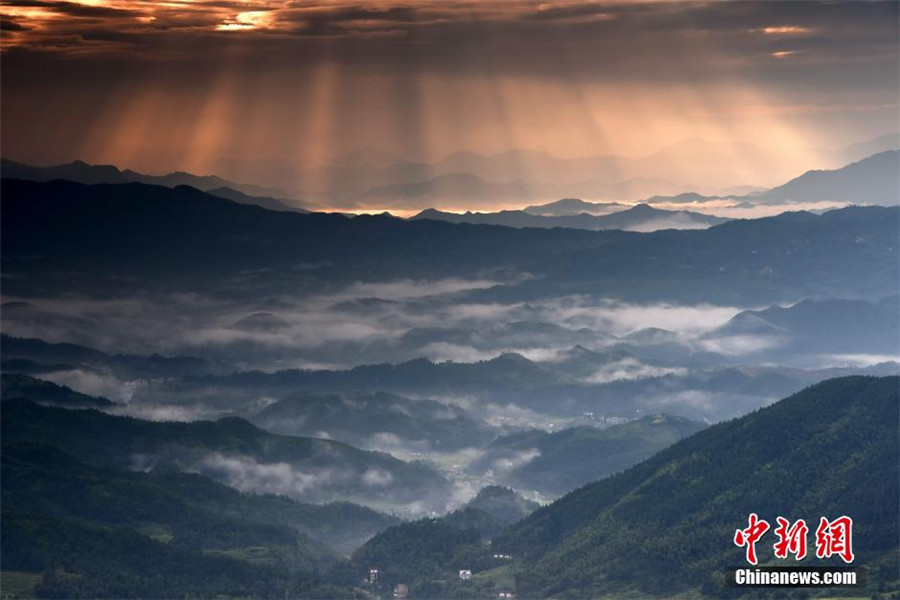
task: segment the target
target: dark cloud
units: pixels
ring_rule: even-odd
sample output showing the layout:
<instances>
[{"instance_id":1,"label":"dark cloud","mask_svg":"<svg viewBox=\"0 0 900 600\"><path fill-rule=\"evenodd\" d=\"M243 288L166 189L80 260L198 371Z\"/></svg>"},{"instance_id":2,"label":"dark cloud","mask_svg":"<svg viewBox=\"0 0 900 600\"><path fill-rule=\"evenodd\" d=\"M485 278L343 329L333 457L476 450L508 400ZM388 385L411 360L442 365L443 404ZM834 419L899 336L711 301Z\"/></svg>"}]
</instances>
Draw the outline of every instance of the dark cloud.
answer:
<instances>
[{"instance_id":1,"label":"dark cloud","mask_svg":"<svg viewBox=\"0 0 900 600\"><path fill-rule=\"evenodd\" d=\"M727 107L713 88L751 89L782 107L856 106L843 131L856 131L862 107L895 107L898 83L898 2L690 2L504 1L445 0L419 3L385 1L279 2L274 1L162 3L134 0L109 1L100 5L32 0L4 2L3 97L9 122L34 123L53 110L59 158L77 158L80 144L66 143L64 138L83 139L87 119L96 120L96 98L149 96L145 88L171 90L198 104L225 79L256 83L234 94L231 103L250 109L264 102L266 114L288 115L315 111L316 94L332 94L328 102L345 117L329 125L332 139L353 146L353 132L366 130L355 118L391 124L401 138L392 149L418 156L421 144L423 113L438 111L422 105L425 83L440 81L456 91L483 81L479 91L496 105L481 120L511 119L509 105L523 94L500 89L511 81L542 81L567 88L588 107L592 86L644 87L648 99L659 100L682 88L691 88L698 104L712 110ZM4 128L3 143L25 159L51 151L35 148L34 132L15 125ZM440 108L442 120L463 119L482 110L467 93L454 109ZM854 141L870 136L891 117L886 109L869 119ZM327 70L335 89L309 86ZM154 151L165 157L172 151L147 145L143 157ZM373 133L357 144L376 143L385 136ZM298 124L294 132L316 130L313 123ZM60 107L54 97L68 97L69 108ZM498 133L496 147L512 145ZM464 131L476 131L481 122L471 121ZM237 152L222 147L217 158ZM381 77L383 92L371 92ZM195 107L183 109L189 122ZM589 123L596 119L585 113L579 117ZM540 98L538 110L553 98ZM266 87L265 98L253 93ZM78 95L95 97L82 103Z\"/></svg>"},{"instance_id":2,"label":"dark cloud","mask_svg":"<svg viewBox=\"0 0 900 600\"><path fill-rule=\"evenodd\" d=\"M812 68L856 63L877 64L884 69L896 65L897 3L732 2L726 3L663 3L659 4L578 2L554 3L514 2L496 3L444 2L415 5L340 3L195 3L183 8L153 7L143 1L111 6L21 0L3 5L22 33L10 47L42 49L52 37L73 35L88 39L112 39L121 44L160 50L143 54L142 61L165 60L216 61L223 50L237 48L248 63L264 60L270 67L315 65L323 61L339 61L349 68L393 72L413 69L443 73L473 73L492 67L511 74L550 76L563 72L590 79L654 78L673 65L676 75L701 78L744 73L757 77L777 77L786 67L761 60L774 52L802 49L806 78L816 78ZM14 9L27 9L80 18L72 20L17 15ZM766 29L782 27L795 33L765 34ZM42 26L26 32L32 21ZM117 45L106 59L116 59Z\"/></svg>"},{"instance_id":3,"label":"dark cloud","mask_svg":"<svg viewBox=\"0 0 900 600\"><path fill-rule=\"evenodd\" d=\"M13 18L4 17L0 22L0 30L7 31L27 31L31 29L31 28L24 25L18 20Z\"/></svg>"}]
</instances>

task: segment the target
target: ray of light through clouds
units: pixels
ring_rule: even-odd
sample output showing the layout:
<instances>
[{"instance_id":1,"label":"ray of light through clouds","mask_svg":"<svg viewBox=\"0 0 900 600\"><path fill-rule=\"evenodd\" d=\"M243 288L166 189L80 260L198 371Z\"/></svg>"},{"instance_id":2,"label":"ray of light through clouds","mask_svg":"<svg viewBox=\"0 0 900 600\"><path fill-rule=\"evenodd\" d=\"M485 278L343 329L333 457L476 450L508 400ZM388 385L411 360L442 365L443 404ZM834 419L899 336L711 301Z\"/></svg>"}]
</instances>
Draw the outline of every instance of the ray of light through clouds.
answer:
<instances>
[{"instance_id":1,"label":"ray of light through clouds","mask_svg":"<svg viewBox=\"0 0 900 600\"><path fill-rule=\"evenodd\" d=\"M492 153L517 148L547 151L563 157L606 155L644 156L692 136L722 142L725 155L744 166L738 183L773 185L785 177L822 164L818 149L846 144L895 126L897 3L719 2L473 1L398 2L382 1L92 1L5 0L2 4L3 42L4 156L43 164L77 158L153 171L182 170L227 173L233 179L287 181L294 189L319 191L334 183L294 174L301 165L315 164L370 144L415 161L432 160L463 148ZM761 146L785 166L778 174L749 161L740 140Z\"/></svg>"}]
</instances>

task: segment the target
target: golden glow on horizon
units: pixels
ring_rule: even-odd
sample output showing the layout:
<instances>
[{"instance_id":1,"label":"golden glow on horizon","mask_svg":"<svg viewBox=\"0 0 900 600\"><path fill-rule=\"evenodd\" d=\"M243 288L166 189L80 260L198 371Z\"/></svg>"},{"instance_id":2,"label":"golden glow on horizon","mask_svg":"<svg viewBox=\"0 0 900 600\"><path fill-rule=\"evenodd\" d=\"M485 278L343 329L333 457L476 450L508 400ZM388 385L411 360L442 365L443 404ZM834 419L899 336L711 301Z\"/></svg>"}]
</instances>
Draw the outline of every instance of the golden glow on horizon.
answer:
<instances>
[{"instance_id":1,"label":"golden glow on horizon","mask_svg":"<svg viewBox=\"0 0 900 600\"><path fill-rule=\"evenodd\" d=\"M786 210L784 204L761 204L746 206L744 202L723 198L717 198L702 202L653 202L653 208L670 211L687 211L715 216L720 216L737 219L751 219L774 216L782 213ZM407 210L403 209L374 207L367 209L349 209L337 207L319 207L316 212L337 213L351 215L380 215L388 212L393 217L410 218L423 211L419 208ZM461 215L466 213L489 214L505 211L520 211L530 204L540 204L540 202L519 202L494 206L480 210L463 207L446 207L439 209L443 212ZM845 207L847 203L836 201L791 203L791 211L821 211ZM601 216L628 210L637 206L643 202L619 202L620 206L608 212L597 213Z\"/></svg>"},{"instance_id":2,"label":"golden glow on horizon","mask_svg":"<svg viewBox=\"0 0 900 600\"><path fill-rule=\"evenodd\" d=\"M783 35L806 34L812 32L808 28L796 26L775 26L771 27L766 27L762 29L762 32L768 35Z\"/></svg>"}]
</instances>

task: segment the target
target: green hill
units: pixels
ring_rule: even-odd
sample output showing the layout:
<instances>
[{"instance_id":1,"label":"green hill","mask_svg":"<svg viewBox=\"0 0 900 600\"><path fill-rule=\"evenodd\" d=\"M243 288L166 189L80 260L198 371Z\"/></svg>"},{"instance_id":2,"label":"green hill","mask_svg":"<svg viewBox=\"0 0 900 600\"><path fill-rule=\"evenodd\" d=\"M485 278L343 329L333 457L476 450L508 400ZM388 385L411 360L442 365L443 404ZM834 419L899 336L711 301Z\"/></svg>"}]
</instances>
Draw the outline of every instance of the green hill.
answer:
<instances>
[{"instance_id":1,"label":"green hill","mask_svg":"<svg viewBox=\"0 0 900 600\"><path fill-rule=\"evenodd\" d=\"M857 564L870 566L870 591L898 590L900 476L897 466L900 443L897 414L900 407L900 378L847 377L823 382L749 415L699 432L623 473L586 486L533 513L494 541L494 548L524 558L516 576L519 596L533 597L560 595L571 597L619 595L628 591L663 596L693 591L720 598L731 590L722 587L723 568L743 564L742 550L731 542L736 528L746 526L747 514L754 512L773 523L778 515L815 523L821 517L852 516ZM761 565L773 559L770 546L759 546ZM816 564L808 557L804 564Z\"/></svg>"},{"instance_id":2,"label":"green hill","mask_svg":"<svg viewBox=\"0 0 900 600\"><path fill-rule=\"evenodd\" d=\"M139 472L91 466L72 458L51 446L24 444L3 446L4 483L2 495L4 509L16 509L43 514L54 514L107 522L138 524L166 522L157 528L161 536L180 543L199 536L204 548L213 544L207 537L217 530L208 522L214 515L219 521L246 522L270 526L281 532L292 531L347 555L377 533L401 522L397 518L346 502L321 505L300 503L283 496L243 493L198 474L167 471ZM199 510L202 518L195 515Z\"/></svg>"},{"instance_id":3,"label":"green hill","mask_svg":"<svg viewBox=\"0 0 900 600\"><path fill-rule=\"evenodd\" d=\"M4 444L23 442L52 444L86 463L129 469L161 469L199 472L244 491L281 494L305 501L324 502L340 499L376 505L399 506L413 501L441 509L447 500L448 482L423 464L403 462L383 453L363 451L336 441L270 434L239 418L224 418L217 421L177 422L152 422L106 414L96 410L73 410L41 406L27 401L14 400L4 402L1 429Z\"/></svg>"},{"instance_id":4,"label":"green hill","mask_svg":"<svg viewBox=\"0 0 900 600\"><path fill-rule=\"evenodd\" d=\"M2 458L4 482L2 493L4 511L35 515L46 515L129 527L140 531L150 538L187 549L224 551L257 546L293 548L306 555L306 562L310 565L324 562L330 553L301 535L287 529L245 520L224 518L199 506L190 504L167 489L165 480L149 474L88 466L49 446L23 444L4 447Z\"/></svg>"},{"instance_id":5,"label":"green hill","mask_svg":"<svg viewBox=\"0 0 900 600\"><path fill-rule=\"evenodd\" d=\"M33 592L42 597L143 597L280 595L307 591L329 595L336 593L318 587L319 572L337 558L333 553L298 530L221 514L186 500L154 474L88 466L47 445L4 445L2 456L2 562L6 571L36 574Z\"/></svg>"},{"instance_id":6,"label":"green hill","mask_svg":"<svg viewBox=\"0 0 900 600\"><path fill-rule=\"evenodd\" d=\"M539 504L526 498L509 488L494 485L482 488L475 497L466 504L466 508L476 509L487 513L502 523L507 524L520 520L538 508Z\"/></svg>"},{"instance_id":7,"label":"green hill","mask_svg":"<svg viewBox=\"0 0 900 600\"><path fill-rule=\"evenodd\" d=\"M334 566L331 572L333 582L345 585L351 584L370 568L378 568L380 575L376 591L387 592L394 584L403 583L409 585L411 597L430 598L454 597L458 595L483 597L490 594L490 586L459 578L459 571L482 572L509 565L509 558L494 556L489 544L490 538L504 531L511 522L518 520L535 510L539 504L527 500L513 490L497 486L489 486L482 489L478 495L461 508L441 518L428 518L392 527L374 537L356 551L349 561Z\"/></svg>"},{"instance_id":8,"label":"green hill","mask_svg":"<svg viewBox=\"0 0 900 600\"><path fill-rule=\"evenodd\" d=\"M72 408L112 408L116 403L102 397L83 394L66 387L47 381L20 374L3 373L0 377L0 397L5 401L20 399L32 400L41 404L55 405Z\"/></svg>"},{"instance_id":9,"label":"green hill","mask_svg":"<svg viewBox=\"0 0 900 600\"><path fill-rule=\"evenodd\" d=\"M495 477L519 489L535 490L547 494L561 494L592 481L599 480L640 462L662 449L703 428L705 424L679 417L664 415L654 415L604 429L589 427L575 427L552 433L536 430L521 432L501 437L490 445L486 454L473 466L475 471L492 470ZM517 464L522 456L530 459L523 464ZM515 465L509 469L503 469L505 464Z\"/></svg>"},{"instance_id":10,"label":"green hill","mask_svg":"<svg viewBox=\"0 0 900 600\"><path fill-rule=\"evenodd\" d=\"M402 523L399 518L348 502L334 502L326 504L311 504L297 502L283 495L243 493L205 477L190 473L157 472L148 474L157 479L168 492L175 494L189 504L201 507L226 517L244 519L296 530L340 553L348 555L373 536L387 528Z\"/></svg>"}]
</instances>

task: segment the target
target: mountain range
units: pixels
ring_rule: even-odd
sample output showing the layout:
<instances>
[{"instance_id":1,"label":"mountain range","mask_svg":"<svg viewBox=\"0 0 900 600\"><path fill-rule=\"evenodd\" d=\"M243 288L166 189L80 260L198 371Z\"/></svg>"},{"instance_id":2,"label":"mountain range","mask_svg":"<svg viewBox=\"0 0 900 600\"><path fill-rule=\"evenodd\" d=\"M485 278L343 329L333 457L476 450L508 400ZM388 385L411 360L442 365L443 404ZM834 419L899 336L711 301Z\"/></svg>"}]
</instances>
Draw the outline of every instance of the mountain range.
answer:
<instances>
[{"instance_id":1,"label":"mountain range","mask_svg":"<svg viewBox=\"0 0 900 600\"><path fill-rule=\"evenodd\" d=\"M251 164L225 159L218 162L216 169L222 172L239 172L256 181L268 181L287 189L297 186L297 182L319 182L320 191L348 208L374 204L383 206L386 200L393 200L400 206L410 207L405 201L414 198L434 201L449 197L464 201L466 196L492 190L497 196L483 198L487 202L509 204L510 200L522 201L521 192L533 198L551 198L575 194L595 198L636 200L654 194L691 190L694 181L706 181L705 192L712 188L721 193L732 193L735 182L746 183L751 171L789 176L786 166L758 147L747 143L726 144L690 138L641 158L628 158L614 155L562 158L540 151L513 149L496 153L458 151L432 162L410 161L374 148L363 149L316 165L271 162ZM736 154L753 169L735 168L736 161L724 157ZM520 194L510 198L509 193Z\"/></svg>"},{"instance_id":2,"label":"mountain range","mask_svg":"<svg viewBox=\"0 0 900 600\"><path fill-rule=\"evenodd\" d=\"M775 306L760 310L743 311L722 326L704 335L710 348L716 347L717 341L755 338L767 342L760 345L759 352L764 353L772 359L789 360L793 357L829 354L851 355L856 354L881 355L887 357L900 357L900 339L897 334L900 329L900 296L894 295L877 300L845 299L806 300L787 307Z\"/></svg>"},{"instance_id":3,"label":"mountain range","mask_svg":"<svg viewBox=\"0 0 900 600\"><path fill-rule=\"evenodd\" d=\"M188 378L149 383L135 393L133 400L135 407L145 404L171 407L203 407L208 413L249 406L259 397L276 398L304 392L316 395L333 393L353 394L363 390L378 390L389 393L430 398L466 398L479 400L467 409L470 414L477 414L479 407L514 405L537 412L530 420L543 421L542 415L577 417L589 412L615 417L630 418L642 412L655 414L663 411L692 419L716 421L742 414L810 384L829 378L851 374L895 374L899 367L895 361L866 367L856 366L820 369L803 369L773 366L730 366L711 368L660 370L645 376L593 380L583 376L584 363L576 356L575 374L572 363L531 361L518 354L504 354L497 358L469 363L444 362L439 363L418 359L398 364L365 365L345 370L284 370L267 373L252 371L217 377ZM598 351L589 360L595 361L592 374L607 364L607 357Z\"/></svg>"},{"instance_id":4,"label":"mountain range","mask_svg":"<svg viewBox=\"0 0 900 600\"><path fill-rule=\"evenodd\" d=\"M866 596L900 589L897 570L899 478L896 468L900 313L900 208L886 186L896 174L896 151L889 150L834 171L808 173L774 191L728 198L727 203L786 204L814 199L886 204L717 222L695 212L566 199L517 211L458 215L435 210L411 218L282 210L280 191L232 188L223 180L176 174L145 182L132 172L77 164L66 168L94 182L32 181L2 177L2 413L2 581L4 594L49 597L388 597L403 583L410 597L485 597L512 592L521 597L719 597L737 594L721 586L725 571L743 557L732 536L752 511L768 519L853 515L859 563L871 576ZM399 171L395 156L362 151L334 163L335 173ZM517 153L494 158L490 168L512 172L516 162L540 166L545 156ZM446 169L476 169L480 158L461 154L447 160ZM682 193L668 200L687 209L714 198ZM697 229L644 231L681 217ZM680 147L689 161L707 151L699 144ZM26 177L51 175L13 164Z\"/></svg>"},{"instance_id":5,"label":"mountain range","mask_svg":"<svg viewBox=\"0 0 900 600\"><path fill-rule=\"evenodd\" d=\"M774 524L776 515L815 523L822 517L834 518L843 514L853 516L857 566L867 565L882 585L895 585L899 579L897 556L900 526L895 508L900 502L900 476L895 466L900 440L895 416L900 408L900 379L851 377L826 381L744 417L708 428L674 445L630 470L580 489L539 510L493 540L494 551L513 554L522 560L516 571L517 593L527 597L571 596L637 593L668 596L681 593L720 596L724 593L724 569L742 564L744 552L732 542L735 529L743 527L751 511ZM760 548L761 564L778 564L768 544ZM821 562L808 557L803 566Z\"/></svg>"},{"instance_id":6,"label":"mountain range","mask_svg":"<svg viewBox=\"0 0 900 600\"><path fill-rule=\"evenodd\" d=\"M249 418L258 426L275 433L321 437L343 441L358 447L375 449L416 448L420 450L451 451L485 444L496 435L495 431L473 418L459 407L424 399L413 400L394 394L376 392L370 393L317 395L299 393L287 396L269 405Z\"/></svg>"},{"instance_id":7,"label":"mountain range","mask_svg":"<svg viewBox=\"0 0 900 600\"><path fill-rule=\"evenodd\" d=\"M230 373L238 369L234 365L199 357L151 355L145 356L130 354L112 354L87 346L68 343L49 343L39 339L14 337L3 333L0 337L0 343L3 347L3 357L0 367L4 371L38 374L77 369L98 373L109 373L126 380L209 375ZM13 312L18 308L9 302L3 305L3 311Z\"/></svg>"},{"instance_id":8,"label":"mountain range","mask_svg":"<svg viewBox=\"0 0 900 600\"><path fill-rule=\"evenodd\" d=\"M900 186L900 151L896 150L882 152L835 170L810 171L781 185L760 194L757 199L767 202L809 202L828 201L895 206L899 203L898 190Z\"/></svg>"},{"instance_id":9,"label":"mountain range","mask_svg":"<svg viewBox=\"0 0 900 600\"><path fill-rule=\"evenodd\" d=\"M321 597L342 596L370 568L379 568L378 588L404 582L415 596L447 595L488 596L500 585L530 597L613 593L722 595L723 570L741 560L730 536L751 510L772 521L776 515L813 520L819 515L853 514L858 560L881 586L896 582L897 517L891 509L900 499L900 481L894 468L899 438L894 420L883 417L900 410L899 378L850 377L826 381L749 415L696 433L627 471L583 487L540 509L509 490L489 486L463 507L444 517L403 524L349 505L308 506L277 497L240 494L201 475L175 473L159 465L151 472L122 470L135 446L172 438L161 433L173 424L143 424L139 429L115 417L101 417L94 411L41 408L24 400L5 400L3 426L3 546L5 568L46 574L36 580L42 594L57 595L92 589L92 595L119 595L136 585L168 597L175 590L209 594L211 590L254 589L269 596L273 587ZM343 561L322 545L322 541L353 549L364 527L376 535ZM251 588L251 565L257 575L265 575L267 586ZM147 568L169 575L156 583L146 579ZM215 439L215 433L190 434L181 441ZM457 579L457 570L473 571L472 580ZM658 424L660 417L647 417L635 426ZM58 568L81 577L69 578L51 574ZM241 434L228 444L238 448L247 444ZM179 426L209 429L210 423ZM775 564L762 549L763 564ZM578 439L583 429L568 433ZM65 447L65 454L47 444Z\"/></svg>"},{"instance_id":10,"label":"mountain range","mask_svg":"<svg viewBox=\"0 0 900 600\"><path fill-rule=\"evenodd\" d=\"M62 180L88 184L110 184L141 183L172 188L180 186L189 186L238 203L256 205L276 211L306 212L297 201L274 197L286 194L280 190L254 185L231 182L214 175L200 176L185 172L174 172L164 175L148 175L127 169L122 170L112 165L91 165L79 160L64 164L43 167L33 166L3 158L0 162L0 177L42 182Z\"/></svg>"},{"instance_id":11,"label":"mountain range","mask_svg":"<svg viewBox=\"0 0 900 600\"><path fill-rule=\"evenodd\" d=\"M763 190L744 195L734 195L726 197L739 206L748 207L758 204L787 205L801 203L834 202L864 205L898 206L900 199L897 190L900 185L900 151L891 149L858 159L854 162L831 170L812 170L768 190ZM646 200L650 203L701 203L719 199L721 197L692 193L687 193L674 196L656 196Z\"/></svg>"},{"instance_id":12,"label":"mountain range","mask_svg":"<svg viewBox=\"0 0 900 600\"><path fill-rule=\"evenodd\" d=\"M497 532L488 548L481 544L475 518L447 517L397 525L373 537L346 562L332 570L335 583L348 583L350 574L377 567L380 576L375 589L389 591L394 584L405 583L412 597L490 597L502 590L520 597L734 597L742 594L725 586L725 572L742 564L744 551L733 543L734 531L744 526L751 512L773 523L777 515L817 524L819 517L852 516L856 565L869 569L870 581L865 593L894 589L900 580L897 558L899 520L894 508L900 500L900 479L895 464L900 445L895 418L885 425L883 415L894 415L900 407L900 378L851 377L828 380L749 415L695 433L626 471L582 487ZM774 560L768 538L757 549L762 565L794 566L789 562ZM807 556L803 566L844 564L836 557L821 560ZM459 571L471 571L471 577L457 577Z\"/></svg>"},{"instance_id":13,"label":"mountain range","mask_svg":"<svg viewBox=\"0 0 900 600\"><path fill-rule=\"evenodd\" d=\"M861 207L830 211L824 214L788 213L765 219L733 221L704 230L641 233L455 225L428 220L408 221L381 216L347 218L342 215L279 213L223 200L188 187L168 188L140 184L88 185L59 181L42 183L3 179L2 245L6 291L11 294L29 293L30 287L70 289L74 280L86 290L108 289L112 280L119 290L129 287L181 286L185 289L245 288L255 294L275 294L279 290L321 289L321 285L396 279L427 279L438 264L443 277L477 277L486 272L523 272L548 275L471 295L494 301L513 292L520 299L551 293L593 293L606 288L624 299L711 302L771 303L819 297L885 296L894 293L899 284L896 263L897 208Z\"/></svg>"},{"instance_id":14,"label":"mountain range","mask_svg":"<svg viewBox=\"0 0 900 600\"><path fill-rule=\"evenodd\" d=\"M750 143L738 142L722 143L692 137L644 156L633 158L613 155L561 158L539 151L516 149L491 154L460 150L433 162L416 162L373 148L365 148L316 165L281 163L250 164L229 160L221 160L217 168L223 172L242 172L250 179L273 182L288 189L300 182L317 182L332 204L348 208L401 207L407 209L421 209L423 203L441 208L483 209L488 206L575 195L595 199L634 201L654 195L671 195L689 191L722 195L744 195L795 175L783 158ZM835 168L876 153L898 148L896 133L838 149L812 148L809 153L819 158L818 168ZM472 198L479 198L479 205L469 204Z\"/></svg>"},{"instance_id":15,"label":"mountain range","mask_svg":"<svg viewBox=\"0 0 900 600\"><path fill-rule=\"evenodd\" d=\"M647 204L639 204L635 206L600 216L584 213L574 215L550 216L533 214L534 211L553 210L542 207L530 207L532 213L525 210L510 210L493 213L479 213L467 212L463 214L445 212L434 209L426 209L411 218L415 220L425 219L461 223L497 225L522 228L526 227L549 228L557 227L598 231L603 230L615 230L649 232L664 229L703 229L726 222L730 219L688 211L676 211L656 209Z\"/></svg>"},{"instance_id":16,"label":"mountain range","mask_svg":"<svg viewBox=\"0 0 900 600\"><path fill-rule=\"evenodd\" d=\"M556 201L544 204L528 206L521 210L526 213L541 216L574 216L586 213L591 215L598 216L626 209L629 205L616 202L590 202L575 198L564 198Z\"/></svg>"},{"instance_id":17,"label":"mountain range","mask_svg":"<svg viewBox=\"0 0 900 600\"><path fill-rule=\"evenodd\" d=\"M499 182L488 181L472 173L445 173L422 181L373 187L349 199L353 207L370 208L376 207L388 209L411 210L421 207L423 203L436 202L443 206L483 206L487 205L520 203L562 196L577 196L618 200L634 200L644 197L650 193L672 193L684 190L684 186L665 179L636 178L608 183L592 180L567 185L539 184L522 180Z\"/></svg>"},{"instance_id":18,"label":"mountain range","mask_svg":"<svg viewBox=\"0 0 900 600\"><path fill-rule=\"evenodd\" d=\"M115 183L138 182L167 186L188 185L240 202L262 205L273 210L297 210L327 205L334 210L386 209L417 210L429 205L444 209L480 209L569 196L627 202L692 193L707 196L746 196L749 200L766 188L747 184L773 185L795 175L780 158L749 143L719 143L698 139L688 139L638 159L611 155L579 158L559 158L547 153L516 149L493 154L459 151L432 163L416 162L373 148L363 148L317 165L298 165L290 163L248 164L222 159L216 168L223 173L241 173L244 179L269 182L266 186L236 183L214 176L197 176L182 172L155 176L107 165L89 165L81 161L47 167L35 167L4 159L0 168L3 177L44 181L63 179L85 183ZM840 149L814 149L822 168L832 169L898 148L898 134L889 134ZM840 194L820 185L818 189L845 202L868 203L861 194ZM802 189L788 188L793 200L805 200ZM314 191L298 189L298 182L318 189ZM313 204L296 198L314 198Z\"/></svg>"}]
</instances>

